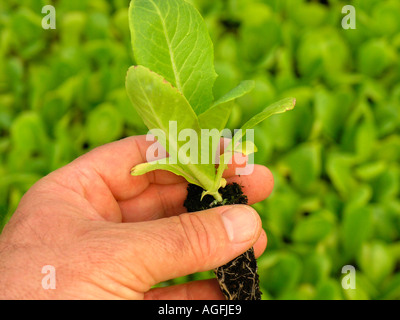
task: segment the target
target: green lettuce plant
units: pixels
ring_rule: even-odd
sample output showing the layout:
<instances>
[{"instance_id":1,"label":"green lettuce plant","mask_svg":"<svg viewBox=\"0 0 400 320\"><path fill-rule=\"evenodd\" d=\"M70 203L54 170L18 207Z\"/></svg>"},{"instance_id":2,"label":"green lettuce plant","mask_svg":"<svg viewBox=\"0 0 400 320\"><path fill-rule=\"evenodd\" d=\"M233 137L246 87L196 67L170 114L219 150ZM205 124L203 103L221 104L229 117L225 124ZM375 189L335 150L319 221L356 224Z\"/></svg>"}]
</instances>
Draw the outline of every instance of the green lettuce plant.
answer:
<instances>
[{"instance_id":1,"label":"green lettuce plant","mask_svg":"<svg viewBox=\"0 0 400 320\"><path fill-rule=\"evenodd\" d=\"M204 21L199 12L190 4L183 0L131 0L129 16L133 53L137 65L130 68L126 80L126 86L129 97L135 109L150 131L157 129L165 133L165 141L158 140L169 154L179 154L187 148L186 141L171 141L170 121L176 121L176 129L178 133L191 128L201 138L203 129L209 130L208 139L219 139L232 111L232 101L250 92L254 87L254 81L243 81L235 88L216 101L213 96L213 88L217 75L214 68L214 57L213 46ZM194 160L187 163L170 163L168 159L140 164L132 169L132 175L137 176L156 170L167 170L184 177L189 183L197 185L204 189L203 195L212 195L219 203L223 200L218 190L226 185L223 173L234 152L245 152L246 144L241 144L239 151L235 143L242 139L248 129L251 129L270 116L293 109L295 104L295 99L287 98L271 105L245 123L236 133L220 158L217 170L212 160L205 164ZM213 160L217 151L215 148L205 150L202 143L198 143L195 154L200 155L207 152Z\"/></svg>"},{"instance_id":2,"label":"green lettuce plant","mask_svg":"<svg viewBox=\"0 0 400 320\"><path fill-rule=\"evenodd\" d=\"M342 7L352 1L312 1L274 0L262 1L190 0L202 13L214 44L216 79L213 90L217 100L243 79L253 79L257 83L251 93L234 101L227 128L239 128L243 122L280 97L293 96L298 100L295 110L266 120L255 130L255 144L259 147L254 162L268 165L274 176L275 185L273 194L266 201L253 205L261 215L268 237L268 253L257 259L263 299L400 299L400 199L400 68L398 56L400 45L400 2L396 0L352 0L357 12L357 30L343 30L340 25ZM0 200L0 231L12 215L24 193L41 177L66 164L95 146L128 136L147 133L147 129L131 104L126 93L124 76L132 62L132 51L126 0L59 0L55 5L58 17L56 30L42 30L41 25L43 1L29 0L8 0L0 2ZM357 290L344 290L339 275L343 265L352 264L357 270ZM205 272L168 281L167 285L209 278L211 273ZM396 263L394 267L387 259L387 251Z\"/></svg>"}]
</instances>

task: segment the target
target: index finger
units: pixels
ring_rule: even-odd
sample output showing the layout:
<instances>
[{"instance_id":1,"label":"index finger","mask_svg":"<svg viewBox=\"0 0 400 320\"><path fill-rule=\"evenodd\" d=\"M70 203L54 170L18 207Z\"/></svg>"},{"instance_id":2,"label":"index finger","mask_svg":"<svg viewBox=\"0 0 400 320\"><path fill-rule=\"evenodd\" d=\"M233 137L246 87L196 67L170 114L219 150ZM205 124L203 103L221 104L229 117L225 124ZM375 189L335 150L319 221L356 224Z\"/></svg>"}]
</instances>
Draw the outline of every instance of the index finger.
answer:
<instances>
[{"instance_id":1,"label":"index finger","mask_svg":"<svg viewBox=\"0 0 400 320\"><path fill-rule=\"evenodd\" d=\"M147 150L151 145L156 144L158 149L162 149L158 142L154 141L148 141L147 136L133 136L101 146L80 157L70 164L71 169L78 171L92 180L99 176L107 186L117 201L124 201L136 197L149 187L150 184L171 185L186 182L184 178L164 170L156 170L140 176L133 176L130 174L131 170L135 165L147 162L146 159ZM234 167L238 166L234 163L229 165L223 177L229 178L235 175Z\"/></svg>"},{"instance_id":2,"label":"index finger","mask_svg":"<svg viewBox=\"0 0 400 320\"><path fill-rule=\"evenodd\" d=\"M183 178L166 171L159 170L140 176L131 176L131 170L135 165L146 162L146 155L148 148L156 141L147 141L146 136L133 136L101 146L93 150L82 156L72 163L72 165L86 171L92 171L100 177L108 187L116 200L125 200L136 196L143 192L151 183L160 184L174 184L184 182Z\"/></svg>"}]
</instances>

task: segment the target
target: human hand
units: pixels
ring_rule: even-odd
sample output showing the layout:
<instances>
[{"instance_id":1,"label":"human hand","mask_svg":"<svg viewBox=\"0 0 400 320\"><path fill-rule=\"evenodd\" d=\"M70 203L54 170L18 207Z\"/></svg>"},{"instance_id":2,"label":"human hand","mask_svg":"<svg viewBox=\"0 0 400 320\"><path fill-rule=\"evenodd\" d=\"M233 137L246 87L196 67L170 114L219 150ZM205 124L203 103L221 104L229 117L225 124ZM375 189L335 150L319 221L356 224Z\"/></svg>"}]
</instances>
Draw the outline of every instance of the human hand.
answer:
<instances>
[{"instance_id":1,"label":"human hand","mask_svg":"<svg viewBox=\"0 0 400 320\"><path fill-rule=\"evenodd\" d=\"M0 237L0 298L7 299L223 299L216 279L197 281L165 288L152 288L156 283L197 272L209 270L224 264L254 246L256 257L265 250L267 239L258 214L250 207L241 205L220 207L196 213L187 214L183 204L186 194L187 181L166 171L158 171L135 177L130 176L130 169L137 164L144 162L147 147L151 144L142 136L128 138L97 148L38 181L23 197L16 211ZM234 164L225 173L228 182L240 182L251 204L261 201L269 195L273 186L272 174L266 167L256 165L253 173L248 176L234 176ZM42 268L46 265L54 266L56 273L56 289L43 289L42 284L43 275Z\"/></svg>"}]
</instances>

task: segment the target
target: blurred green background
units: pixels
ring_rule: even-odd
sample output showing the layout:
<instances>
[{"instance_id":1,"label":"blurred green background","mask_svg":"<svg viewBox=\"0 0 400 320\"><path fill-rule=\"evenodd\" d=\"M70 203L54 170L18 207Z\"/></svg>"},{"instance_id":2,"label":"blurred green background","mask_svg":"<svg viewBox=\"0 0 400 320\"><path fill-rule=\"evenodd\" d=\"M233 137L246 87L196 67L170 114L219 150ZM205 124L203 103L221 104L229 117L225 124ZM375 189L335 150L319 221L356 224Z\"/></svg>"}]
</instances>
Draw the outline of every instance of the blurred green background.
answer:
<instances>
[{"instance_id":1,"label":"blurred green background","mask_svg":"<svg viewBox=\"0 0 400 320\"><path fill-rule=\"evenodd\" d=\"M273 171L276 185L270 199L255 206L262 217L269 240L267 252L259 259L259 271L264 299L400 299L400 164L400 66L398 58L400 49L400 0L321 1L285 0L191 0L205 17L215 46L216 68L219 75L214 94L218 98L244 79L256 79L256 89L249 95L237 101L229 124L229 128L235 128L268 104L284 97L295 96L298 102L294 111L270 119L256 129L257 163L265 164ZM28 0L7 0L0 3L0 231L15 210L21 197L35 181L94 147L126 136L147 133L132 107L125 92L124 81L128 67L134 64L131 50L127 11L130 0L60 0L56 1ZM345 30L341 28L342 6L353 4L357 11L357 30ZM42 30L42 6L53 3L57 11L57 30ZM344 290L341 285L343 265L353 265L356 270L356 290ZM174 283L207 277L211 273L201 273L170 281Z\"/></svg>"}]
</instances>

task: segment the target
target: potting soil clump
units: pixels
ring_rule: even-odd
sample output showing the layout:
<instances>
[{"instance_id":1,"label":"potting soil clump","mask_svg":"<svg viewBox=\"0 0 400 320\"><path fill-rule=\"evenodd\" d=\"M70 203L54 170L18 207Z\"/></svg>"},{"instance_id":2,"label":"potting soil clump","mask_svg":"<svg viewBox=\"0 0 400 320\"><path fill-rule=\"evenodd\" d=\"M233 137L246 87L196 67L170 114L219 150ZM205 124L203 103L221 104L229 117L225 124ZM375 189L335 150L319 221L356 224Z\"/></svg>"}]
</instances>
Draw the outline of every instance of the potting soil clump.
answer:
<instances>
[{"instance_id":1,"label":"potting soil clump","mask_svg":"<svg viewBox=\"0 0 400 320\"><path fill-rule=\"evenodd\" d=\"M224 265L215 269L214 271L222 291L227 300L261 300L261 292L259 286L259 277L257 273L257 264L253 248L247 251L238 257ZM228 184L225 188L221 188L219 191L223 199L222 203L216 202L213 196L207 195L201 200L201 196L204 190L197 185L189 184L188 189L188 194L184 204L189 212L193 212L206 210L217 206L239 204L248 204L247 196L243 194L241 186L236 183L232 184Z\"/></svg>"}]
</instances>

